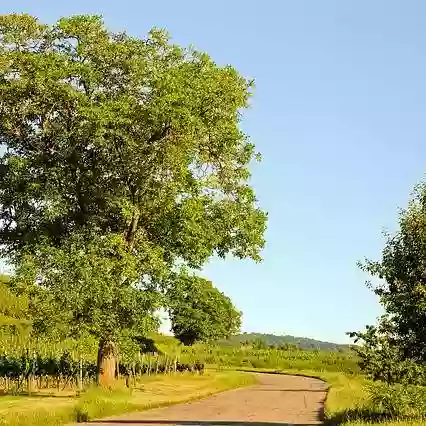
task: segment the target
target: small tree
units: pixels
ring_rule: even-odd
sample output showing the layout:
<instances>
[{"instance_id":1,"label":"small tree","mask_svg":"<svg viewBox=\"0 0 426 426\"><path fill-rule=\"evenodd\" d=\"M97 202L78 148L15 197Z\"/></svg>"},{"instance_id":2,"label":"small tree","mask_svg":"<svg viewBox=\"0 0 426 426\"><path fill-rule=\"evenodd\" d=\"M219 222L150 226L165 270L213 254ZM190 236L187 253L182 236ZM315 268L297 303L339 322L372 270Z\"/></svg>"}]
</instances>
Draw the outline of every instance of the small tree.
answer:
<instances>
[{"instance_id":1,"label":"small tree","mask_svg":"<svg viewBox=\"0 0 426 426\"><path fill-rule=\"evenodd\" d=\"M388 235L382 258L380 262L366 261L361 267L381 280L382 284L372 289L378 295L385 310L385 314L377 327L368 327L365 333L349 333L364 345L359 351L363 360L363 367L374 372L382 372L382 377L389 377L389 381L395 381L396 375L400 378L416 375L413 371L419 368L424 369L426 364L426 212L426 185L422 184L416 188L414 196L410 202L408 208L400 213L399 222L399 231L394 235Z\"/></svg>"},{"instance_id":2,"label":"small tree","mask_svg":"<svg viewBox=\"0 0 426 426\"><path fill-rule=\"evenodd\" d=\"M240 330L241 322L241 314L233 305L230 299L213 286L211 282L200 277L189 275L185 273L178 276L167 293L168 309L174 335L185 345L191 345L198 341L212 341L229 337Z\"/></svg>"},{"instance_id":3,"label":"small tree","mask_svg":"<svg viewBox=\"0 0 426 426\"><path fill-rule=\"evenodd\" d=\"M348 334L355 339L355 343L361 343L361 345L352 347L360 358L359 364L361 368L368 376L374 380L380 380L390 384L399 383L404 383L422 385L426 385L426 369L423 364L412 359L403 357L401 351L401 347L396 343L394 325L385 314L380 320L378 326L367 326L366 331Z\"/></svg>"},{"instance_id":4,"label":"small tree","mask_svg":"<svg viewBox=\"0 0 426 426\"><path fill-rule=\"evenodd\" d=\"M32 289L34 296L40 288L49 296L51 319L45 316L38 323L55 319L55 324L67 333L78 327L88 328L99 337L100 367L104 356L112 351L114 334L134 324L135 318L142 313L150 315L156 304L145 310L146 302L178 263L199 269L211 255L259 258L267 217L257 206L254 192L249 185L249 164L256 156L253 146L239 127L241 110L247 107L252 85L233 68L217 66L208 55L171 44L163 31L154 30L143 40L106 30L99 16L77 16L62 19L54 25L43 25L30 15L0 15L0 142L5 152L0 161L0 243L4 253L17 268L20 280Z\"/></svg>"}]
</instances>

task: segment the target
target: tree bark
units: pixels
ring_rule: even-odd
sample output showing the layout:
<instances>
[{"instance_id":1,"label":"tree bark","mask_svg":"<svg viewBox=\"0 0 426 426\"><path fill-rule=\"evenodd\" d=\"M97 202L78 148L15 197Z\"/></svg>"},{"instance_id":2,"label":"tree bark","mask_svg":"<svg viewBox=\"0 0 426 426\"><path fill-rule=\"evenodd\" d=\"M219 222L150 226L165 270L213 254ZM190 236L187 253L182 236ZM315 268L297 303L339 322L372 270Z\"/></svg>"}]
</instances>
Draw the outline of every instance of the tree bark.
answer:
<instances>
[{"instance_id":1,"label":"tree bark","mask_svg":"<svg viewBox=\"0 0 426 426\"><path fill-rule=\"evenodd\" d=\"M133 215L126 235L126 239L130 249L131 250L133 249L134 241L136 232L138 227L139 219L140 216L139 212L135 211Z\"/></svg>"},{"instance_id":2,"label":"tree bark","mask_svg":"<svg viewBox=\"0 0 426 426\"><path fill-rule=\"evenodd\" d=\"M109 387L113 386L115 382L117 357L116 354L116 347L113 341L109 339L101 339L99 343L98 353L97 374L97 382L99 386L104 387Z\"/></svg>"}]
</instances>

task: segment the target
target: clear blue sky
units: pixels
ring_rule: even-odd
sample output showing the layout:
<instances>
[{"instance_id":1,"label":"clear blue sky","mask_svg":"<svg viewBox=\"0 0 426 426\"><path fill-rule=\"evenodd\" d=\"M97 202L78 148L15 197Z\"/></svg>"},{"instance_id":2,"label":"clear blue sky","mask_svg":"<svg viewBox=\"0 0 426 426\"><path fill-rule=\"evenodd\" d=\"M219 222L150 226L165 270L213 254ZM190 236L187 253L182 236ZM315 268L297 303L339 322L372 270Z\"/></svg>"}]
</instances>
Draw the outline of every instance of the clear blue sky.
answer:
<instances>
[{"instance_id":1,"label":"clear blue sky","mask_svg":"<svg viewBox=\"0 0 426 426\"><path fill-rule=\"evenodd\" d=\"M227 293L244 313L244 330L292 334L339 342L346 341L345 331L358 329L374 321L380 312L378 302L364 286L364 276L357 270L356 261L366 256L378 258L383 242L380 230L395 227L397 208L406 204L413 185L422 179L425 171L426 111L426 2L402 0L245 1L241 0L122 1L78 0L57 2L44 0L2 0L0 12L28 12L47 22L54 22L60 16L85 13L102 14L111 30L125 30L134 36L144 36L152 26L167 28L175 42L186 45L191 43L210 54L219 64L231 63L246 76L255 78L257 86L252 109L246 114L243 125L265 158L254 168L253 179L261 205L269 212L269 226L263 264L259 265L244 261L214 261L206 267L205 274Z\"/></svg>"}]
</instances>

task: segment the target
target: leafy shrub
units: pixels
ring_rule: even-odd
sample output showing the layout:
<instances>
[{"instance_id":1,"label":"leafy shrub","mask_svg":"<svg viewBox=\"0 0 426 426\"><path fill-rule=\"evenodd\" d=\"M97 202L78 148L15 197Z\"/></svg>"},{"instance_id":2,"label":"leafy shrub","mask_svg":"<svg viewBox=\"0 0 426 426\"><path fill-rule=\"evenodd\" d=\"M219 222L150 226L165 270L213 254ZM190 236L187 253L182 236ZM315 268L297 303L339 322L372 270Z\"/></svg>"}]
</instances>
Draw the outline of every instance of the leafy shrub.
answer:
<instances>
[{"instance_id":1,"label":"leafy shrub","mask_svg":"<svg viewBox=\"0 0 426 426\"><path fill-rule=\"evenodd\" d=\"M426 364L420 360L406 357L398 341L393 338L393 327L389 322L387 318L383 317L378 326L368 326L365 332L351 333L347 333L354 338L356 343L362 343L354 348L359 358L359 365L361 369L370 379L383 381L389 384L396 384L396 383L426 386Z\"/></svg>"},{"instance_id":2,"label":"leafy shrub","mask_svg":"<svg viewBox=\"0 0 426 426\"><path fill-rule=\"evenodd\" d=\"M369 393L372 406L377 412L382 413L385 417L398 418L422 418L426 419L426 387L421 386L397 384L393 385L382 383L376 383L369 386Z\"/></svg>"}]
</instances>

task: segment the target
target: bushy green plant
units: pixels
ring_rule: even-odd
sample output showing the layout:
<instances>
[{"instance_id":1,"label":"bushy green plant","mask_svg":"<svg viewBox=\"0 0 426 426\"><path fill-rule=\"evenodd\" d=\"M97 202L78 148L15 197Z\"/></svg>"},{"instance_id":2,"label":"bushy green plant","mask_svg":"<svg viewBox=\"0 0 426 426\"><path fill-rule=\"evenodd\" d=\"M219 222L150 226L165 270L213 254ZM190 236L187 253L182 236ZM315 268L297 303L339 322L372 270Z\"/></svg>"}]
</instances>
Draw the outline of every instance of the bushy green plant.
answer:
<instances>
[{"instance_id":1,"label":"bushy green plant","mask_svg":"<svg viewBox=\"0 0 426 426\"><path fill-rule=\"evenodd\" d=\"M361 341L363 344L354 348L359 357L359 364L362 370L373 380L380 380L390 384L399 383L426 386L426 366L425 364L409 358L404 358L403 354L399 345L395 343L391 337L392 324L389 324L386 317L383 317L378 326L367 326L366 332L360 333L350 333L356 342Z\"/></svg>"},{"instance_id":2,"label":"bushy green plant","mask_svg":"<svg viewBox=\"0 0 426 426\"><path fill-rule=\"evenodd\" d=\"M396 382L418 384L426 384L426 282L425 278L426 258L426 182L417 187L407 209L400 212L399 219L399 230L393 235L386 235L387 239L380 262L367 260L360 265L362 269L379 279L377 286L372 287L375 294L379 297L385 311L377 326L368 326L364 332L349 333L361 346L358 351L361 359L361 367L374 379L380 379L390 383Z\"/></svg>"},{"instance_id":3,"label":"bushy green plant","mask_svg":"<svg viewBox=\"0 0 426 426\"><path fill-rule=\"evenodd\" d=\"M411 385L403 385L399 384L391 385L384 383L375 383L369 386L369 391L370 399L375 411L386 417L390 417L396 419L409 418L418 419L416 418L426 419L426 387Z\"/></svg>"}]
</instances>

